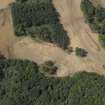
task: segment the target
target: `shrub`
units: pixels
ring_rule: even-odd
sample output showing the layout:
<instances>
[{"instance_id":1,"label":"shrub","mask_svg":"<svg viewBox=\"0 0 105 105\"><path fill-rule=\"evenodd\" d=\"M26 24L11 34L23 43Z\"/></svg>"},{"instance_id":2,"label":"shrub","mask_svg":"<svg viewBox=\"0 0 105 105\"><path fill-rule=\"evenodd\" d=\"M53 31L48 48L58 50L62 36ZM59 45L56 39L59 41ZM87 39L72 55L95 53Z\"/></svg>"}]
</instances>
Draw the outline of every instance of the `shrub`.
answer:
<instances>
[{"instance_id":1,"label":"shrub","mask_svg":"<svg viewBox=\"0 0 105 105\"><path fill-rule=\"evenodd\" d=\"M77 56L82 57L88 56L87 55L88 52L84 49L82 48L79 48L77 47L75 51Z\"/></svg>"},{"instance_id":2,"label":"shrub","mask_svg":"<svg viewBox=\"0 0 105 105\"><path fill-rule=\"evenodd\" d=\"M47 61L43 64L41 64L39 69L42 73L43 72L47 74L51 74L50 75L56 74L58 68L55 64L54 62L49 60L50 61Z\"/></svg>"},{"instance_id":3,"label":"shrub","mask_svg":"<svg viewBox=\"0 0 105 105\"><path fill-rule=\"evenodd\" d=\"M102 46L105 48L105 35L99 35L99 40Z\"/></svg>"},{"instance_id":4,"label":"shrub","mask_svg":"<svg viewBox=\"0 0 105 105\"><path fill-rule=\"evenodd\" d=\"M5 59L6 58L0 51L0 59Z\"/></svg>"},{"instance_id":5,"label":"shrub","mask_svg":"<svg viewBox=\"0 0 105 105\"><path fill-rule=\"evenodd\" d=\"M69 55L70 54L73 52L73 47L68 47L68 49L66 49L66 51Z\"/></svg>"}]
</instances>

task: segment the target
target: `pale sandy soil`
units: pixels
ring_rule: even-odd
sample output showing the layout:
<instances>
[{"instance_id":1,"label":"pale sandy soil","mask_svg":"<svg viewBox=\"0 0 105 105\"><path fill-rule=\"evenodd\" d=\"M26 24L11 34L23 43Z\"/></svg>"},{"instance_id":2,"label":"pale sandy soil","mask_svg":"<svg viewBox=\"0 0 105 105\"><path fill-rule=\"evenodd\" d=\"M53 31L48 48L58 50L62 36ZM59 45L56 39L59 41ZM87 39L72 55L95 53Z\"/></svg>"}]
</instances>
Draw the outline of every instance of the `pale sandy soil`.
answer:
<instances>
[{"instance_id":1,"label":"pale sandy soil","mask_svg":"<svg viewBox=\"0 0 105 105\"><path fill-rule=\"evenodd\" d=\"M11 46L15 43L17 38L15 37L13 27L11 13L11 9L9 5L9 4L13 2L15 0L0 0L0 52L6 56L7 58L11 57L11 51L10 51L12 47Z\"/></svg>"},{"instance_id":2,"label":"pale sandy soil","mask_svg":"<svg viewBox=\"0 0 105 105\"><path fill-rule=\"evenodd\" d=\"M0 8L6 8L10 3L16 1L14 0L0 0Z\"/></svg>"},{"instance_id":3,"label":"pale sandy soil","mask_svg":"<svg viewBox=\"0 0 105 105\"><path fill-rule=\"evenodd\" d=\"M12 24L11 11L9 7L8 8L0 11L0 53L2 50L2 52L6 57L10 57L11 55L11 50L10 52L11 46L14 44L12 43L16 43L15 42L16 37L15 37L13 28Z\"/></svg>"},{"instance_id":4,"label":"pale sandy soil","mask_svg":"<svg viewBox=\"0 0 105 105\"><path fill-rule=\"evenodd\" d=\"M3 25L0 29L0 51L2 51L7 57L23 59L28 59L36 62L41 63L47 60L53 60L58 64L59 68L59 70L57 74L59 76L64 76L68 75L73 74L76 72L85 70L86 71L92 72L96 72L100 74L104 74L105 76L105 69L101 68L103 67L101 66L105 64L105 52L101 47L98 41L98 38L96 34L92 33L88 26L84 21L84 18L82 13L80 9L80 1L82 0L54 0L54 4L57 10L60 14L61 15L60 19L65 29L70 37L71 41L71 45L73 48L77 47L81 47L86 48L89 53L87 57L85 58L80 58L76 56L75 57L75 53L73 53L70 55L69 55L65 52L59 48L58 48L51 44L45 43L39 43L35 42L29 38L21 38L21 39L16 37L13 32L13 27L11 19L11 14L10 9L6 10L3 13L2 11L3 15L0 15L1 19L0 20ZM6 16L2 16L4 15L8 15ZM5 18L3 17L6 17L6 20Z\"/></svg>"}]
</instances>

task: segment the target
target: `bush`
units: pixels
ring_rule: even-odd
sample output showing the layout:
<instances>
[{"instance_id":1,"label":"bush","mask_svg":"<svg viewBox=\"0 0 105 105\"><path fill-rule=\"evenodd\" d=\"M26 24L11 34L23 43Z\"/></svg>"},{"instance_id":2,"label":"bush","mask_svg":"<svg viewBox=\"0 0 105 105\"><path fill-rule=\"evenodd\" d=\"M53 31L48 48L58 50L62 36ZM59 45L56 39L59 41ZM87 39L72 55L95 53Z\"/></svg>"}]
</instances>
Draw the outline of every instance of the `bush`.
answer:
<instances>
[{"instance_id":1,"label":"bush","mask_svg":"<svg viewBox=\"0 0 105 105\"><path fill-rule=\"evenodd\" d=\"M105 48L105 35L99 35L99 40L102 46Z\"/></svg>"},{"instance_id":2,"label":"bush","mask_svg":"<svg viewBox=\"0 0 105 105\"><path fill-rule=\"evenodd\" d=\"M17 0L17 2L12 4L12 14L14 26L16 35L19 36L31 36L33 38L39 39L43 41L49 42L55 44L60 47L64 49L66 49L68 46L70 42L69 43L69 38L67 34L59 20L59 15L55 9L53 5L52 0Z\"/></svg>"},{"instance_id":3,"label":"bush","mask_svg":"<svg viewBox=\"0 0 105 105\"><path fill-rule=\"evenodd\" d=\"M42 73L43 72L47 74L51 74L50 75L56 74L58 68L55 64L54 62L49 60L50 61L47 61L43 64L40 65L39 69Z\"/></svg>"},{"instance_id":4,"label":"bush","mask_svg":"<svg viewBox=\"0 0 105 105\"><path fill-rule=\"evenodd\" d=\"M77 56L82 57L88 56L87 55L88 52L84 49L82 48L79 48L77 47L75 51Z\"/></svg>"}]
</instances>

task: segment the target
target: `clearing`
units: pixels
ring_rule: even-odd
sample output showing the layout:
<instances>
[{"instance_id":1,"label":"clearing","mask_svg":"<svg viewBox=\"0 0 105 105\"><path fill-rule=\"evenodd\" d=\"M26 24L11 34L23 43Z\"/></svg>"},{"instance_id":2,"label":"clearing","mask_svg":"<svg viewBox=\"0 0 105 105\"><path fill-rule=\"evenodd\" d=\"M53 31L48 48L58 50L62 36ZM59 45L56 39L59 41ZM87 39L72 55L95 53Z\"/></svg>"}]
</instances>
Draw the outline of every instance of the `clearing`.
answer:
<instances>
[{"instance_id":1,"label":"clearing","mask_svg":"<svg viewBox=\"0 0 105 105\"><path fill-rule=\"evenodd\" d=\"M101 46L99 43L98 39L98 35L92 32L87 24L85 23L82 11L81 12L80 6L81 0L53 0L54 2L54 4L57 10L60 14L61 16L60 20L64 27L70 37L71 43L72 48L79 47L85 48L88 52L88 56L85 58L80 58L76 56L74 52L73 53L69 55L65 52L59 48L55 47L54 45L43 42L41 43L34 42L31 38L28 37L18 38L14 35L13 26L11 15L11 11L10 7L0 11L0 50L6 57L11 58L28 59L36 62L41 63L47 60L54 60L58 65L60 69L59 70L57 74L59 76L64 76L68 75L73 74L76 72L86 70L84 71L92 72L96 72L100 74L104 74L105 76L105 70L103 67L104 64L105 66L105 51ZM10 1L8 0L0 0L0 4L5 1Z\"/></svg>"}]
</instances>

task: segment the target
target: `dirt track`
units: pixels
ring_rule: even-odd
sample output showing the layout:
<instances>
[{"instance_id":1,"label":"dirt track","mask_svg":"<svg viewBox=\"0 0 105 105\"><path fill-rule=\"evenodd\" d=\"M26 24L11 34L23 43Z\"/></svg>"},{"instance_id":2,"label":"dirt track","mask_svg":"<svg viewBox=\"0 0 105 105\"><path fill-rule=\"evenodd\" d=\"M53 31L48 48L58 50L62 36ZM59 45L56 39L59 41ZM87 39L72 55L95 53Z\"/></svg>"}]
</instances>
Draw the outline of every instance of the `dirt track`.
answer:
<instances>
[{"instance_id":1,"label":"dirt track","mask_svg":"<svg viewBox=\"0 0 105 105\"><path fill-rule=\"evenodd\" d=\"M87 57L82 59L78 57L77 58L73 52L71 55L69 55L59 48L47 43L40 43L40 44L33 41L29 38L22 38L20 39L16 38L14 34L13 33L13 27L11 21L10 9L7 14L9 19L10 20L4 21L7 23L3 29L0 29L0 51L1 51L6 54L13 58L27 59L40 63L50 59L56 61L56 62L60 68L57 75L59 76L63 76L75 73L76 72L85 70L91 72L97 72L100 74L104 74L105 76L105 69L102 68L102 65L105 65L105 50L102 49L98 41L98 38L96 34L92 33L87 24L85 24L84 18L82 13L80 9L80 4L81 0L54 0L54 4L58 12L60 13L61 17L61 21L64 26L65 29L70 37L71 41L71 45L73 48L77 47L81 47L86 48L89 53ZM7 49L9 49L9 54L8 53ZM4 28L7 27L7 29ZM9 45L9 47L6 46Z\"/></svg>"}]
</instances>

